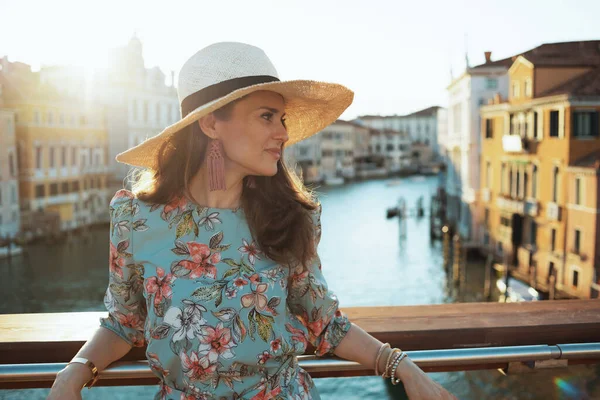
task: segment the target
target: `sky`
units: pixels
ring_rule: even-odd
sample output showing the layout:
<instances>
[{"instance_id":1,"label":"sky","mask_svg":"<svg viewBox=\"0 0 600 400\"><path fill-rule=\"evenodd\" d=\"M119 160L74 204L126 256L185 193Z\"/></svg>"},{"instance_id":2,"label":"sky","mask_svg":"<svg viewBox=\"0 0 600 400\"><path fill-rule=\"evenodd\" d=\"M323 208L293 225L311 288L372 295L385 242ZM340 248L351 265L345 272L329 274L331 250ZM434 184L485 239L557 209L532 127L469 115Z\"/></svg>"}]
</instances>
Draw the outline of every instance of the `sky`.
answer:
<instances>
[{"instance_id":1,"label":"sky","mask_svg":"<svg viewBox=\"0 0 600 400\"><path fill-rule=\"evenodd\" d=\"M410 0L343 0L290 0L138 1L0 0L0 56L7 55L10 61L26 62L36 70L45 65L76 65L90 68L106 66L109 49L127 44L134 33L142 40L146 68L159 66L169 78L171 69L176 72L190 56L207 45L222 41L237 41L256 45L264 50L275 66L282 80L307 79L340 83L355 91L354 102L341 117L345 120L366 114L385 115L410 113L433 105L447 106L447 85L464 71L466 53L471 66L484 63L484 51L492 51L492 60L508 57L545 43L567 41L600 39L600 0L478 0Z\"/></svg>"}]
</instances>

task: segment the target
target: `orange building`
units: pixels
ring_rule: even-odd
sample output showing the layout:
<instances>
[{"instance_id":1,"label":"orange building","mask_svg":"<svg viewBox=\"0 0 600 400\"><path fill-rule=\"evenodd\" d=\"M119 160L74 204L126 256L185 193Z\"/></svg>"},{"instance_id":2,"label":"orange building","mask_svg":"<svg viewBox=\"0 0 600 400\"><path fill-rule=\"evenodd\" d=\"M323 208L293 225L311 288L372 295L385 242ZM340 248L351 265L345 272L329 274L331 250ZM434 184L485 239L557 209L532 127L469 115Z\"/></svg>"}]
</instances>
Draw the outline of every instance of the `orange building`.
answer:
<instances>
[{"instance_id":1,"label":"orange building","mask_svg":"<svg viewBox=\"0 0 600 400\"><path fill-rule=\"evenodd\" d=\"M596 172L585 165L587 159L600 150L600 128L598 124L600 108L600 41L562 43L545 44L516 57L509 71L509 97L504 101L497 96L491 104L481 107L482 136L481 181L482 192L477 218L485 227L482 240L499 256L506 255L515 269L512 273L531 284L535 288L555 296L589 298L597 295L598 264L591 250L597 243L596 226L592 223L581 223L581 218L587 221L597 221L597 190L588 190L586 199L577 198L586 205L572 206L576 200L575 181L582 187L595 187L591 177ZM579 243L578 253L573 252L575 243Z\"/></svg>"},{"instance_id":2,"label":"orange building","mask_svg":"<svg viewBox=\"0 0 600 400\"><path fill-rule=\"evenodd\" d=\"M40 84L38 74L31 71L28 65L20 63L8 63L5 58L0 76L3 86L5 106L15 110L17 157L19 176L19 196L22 231L32 230L34 235L38 227L32 213L40 210L60 217L60 230L67 230L93 223L108 221L107 156L107 133L105 128L104 113L101 108L76 98L60 94L54 88Z\"/></svg>"}]
</instances>

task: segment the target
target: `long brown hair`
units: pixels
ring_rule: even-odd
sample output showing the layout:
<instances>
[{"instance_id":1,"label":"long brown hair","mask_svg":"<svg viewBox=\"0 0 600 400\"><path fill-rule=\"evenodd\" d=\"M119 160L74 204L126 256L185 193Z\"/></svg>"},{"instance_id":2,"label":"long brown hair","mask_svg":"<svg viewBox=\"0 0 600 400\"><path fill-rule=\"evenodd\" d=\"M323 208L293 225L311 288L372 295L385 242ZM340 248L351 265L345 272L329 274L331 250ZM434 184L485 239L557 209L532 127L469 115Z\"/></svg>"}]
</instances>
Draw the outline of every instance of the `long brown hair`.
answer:
<instances>
[{"instance_id":1,"label":"long brown hair","mask_svg":"<svg viewBox=\"0 0 600 400\"><path fill-rule=\"evenodd\" d=\"M276 173L273 177L263 176L253 176L254 187L250 188L247 181L249 177L244 177L241 206L252 235L258 246L265 256L282 265L290 266L300 263L306 270L316 253L315 242L315 232L310 213L318 209L314 193L306 187L294 171L288 168L283 160L283 152ZM158 166L156 170L134 170L132 190L138 199L153 204L168 204L177 197L187 194L188 198L192 198L189 188L190 181L196 174L204 161L208 144L208 136L203 133L198 123L194 122L174 134L162 145L158 154ZM239 99L213 112L218 120L228 120L231 116L234 105Z\"/></svg>"}]
</instances>

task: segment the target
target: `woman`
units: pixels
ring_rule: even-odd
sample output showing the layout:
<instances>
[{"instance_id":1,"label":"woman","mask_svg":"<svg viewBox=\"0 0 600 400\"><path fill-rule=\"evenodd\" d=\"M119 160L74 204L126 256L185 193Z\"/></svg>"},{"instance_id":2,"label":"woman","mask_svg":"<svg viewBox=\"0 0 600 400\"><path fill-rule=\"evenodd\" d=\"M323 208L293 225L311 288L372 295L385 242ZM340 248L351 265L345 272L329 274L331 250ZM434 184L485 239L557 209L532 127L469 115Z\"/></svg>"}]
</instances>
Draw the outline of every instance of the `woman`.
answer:
<instances>
[{"instance_id":1,"label":"woman","mask_svg":"<svg viewBox=\"0 0 600 400\"><path fill-rule=\"evenodd\" d=\"M284 147L310 136L336 120L352 101L354 93L340 85L308 81L281 82L273 65L261 49L241 43L217 43L199 51L184 64L179 76L178 92L183 118L154 137L116 156L118 161L147 169L137 178L132 191L119 190L111 201L110 281L104 301L109 313L96 333L57 377L48 399L81 399L80 389L94 385L97 372L125 355L134 346L146 346L149 365L162 382L156 399L319 399L318 393L309 375L298 366L297 355L303 354L310 342L318 356L332 354L367 365L396 384L402 380L411 399L447 399L454 398L426 375L400 349L391 349L351 323L339 309L335 295L327 288L316 249L320 236L320 205L282 161Z\"/></svg>"}]
</instances>

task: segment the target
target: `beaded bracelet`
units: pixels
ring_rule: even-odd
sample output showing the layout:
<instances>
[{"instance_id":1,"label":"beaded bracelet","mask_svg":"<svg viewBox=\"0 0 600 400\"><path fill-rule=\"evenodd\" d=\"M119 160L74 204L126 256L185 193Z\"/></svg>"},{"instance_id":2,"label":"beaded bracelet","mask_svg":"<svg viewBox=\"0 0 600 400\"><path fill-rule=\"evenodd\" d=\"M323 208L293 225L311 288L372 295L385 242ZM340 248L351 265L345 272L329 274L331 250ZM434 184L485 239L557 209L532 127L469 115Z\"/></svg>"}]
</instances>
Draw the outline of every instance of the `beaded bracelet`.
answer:
<instances>
[{"instance_id":1,"label":"beaded bracelet","mask_svg":"<svg viewBox=\"0 0 600 400\"><path fill-rule=\"evenodd\" d=\"M385 369L382 375L383 378L388 378L390 373L390 368L394 361L396 357L399 357L402 353L400 349L394 348L388 357Z\"/></svg>"},{"instance_id":2,"label":"beaded bracelet","mask_svg":"<svg viewBox=\"0 0 600 400\"><path fill-rule=\"evenodd\" d=\"M377 355L375 363L375 374L378 375L379 375L378 366L380 358L383 352L384 348L389 348L391 347L389 343L384 343L380 348Z\"/></svg>"},{"instance_id":3,"label":"beaded bracelet","mask_svg":"<svg viewBox=\"0 0 600 400\"><path fill-rule=\"evenodd\" d=\"M395 377L397 368L402 360L407 356L407 354L403 352L400 356L401 357L396 358L393 364L390 378L393 385L396 385L401 382L401 379L396 379Z\"/></svg>"}]
</instances>

